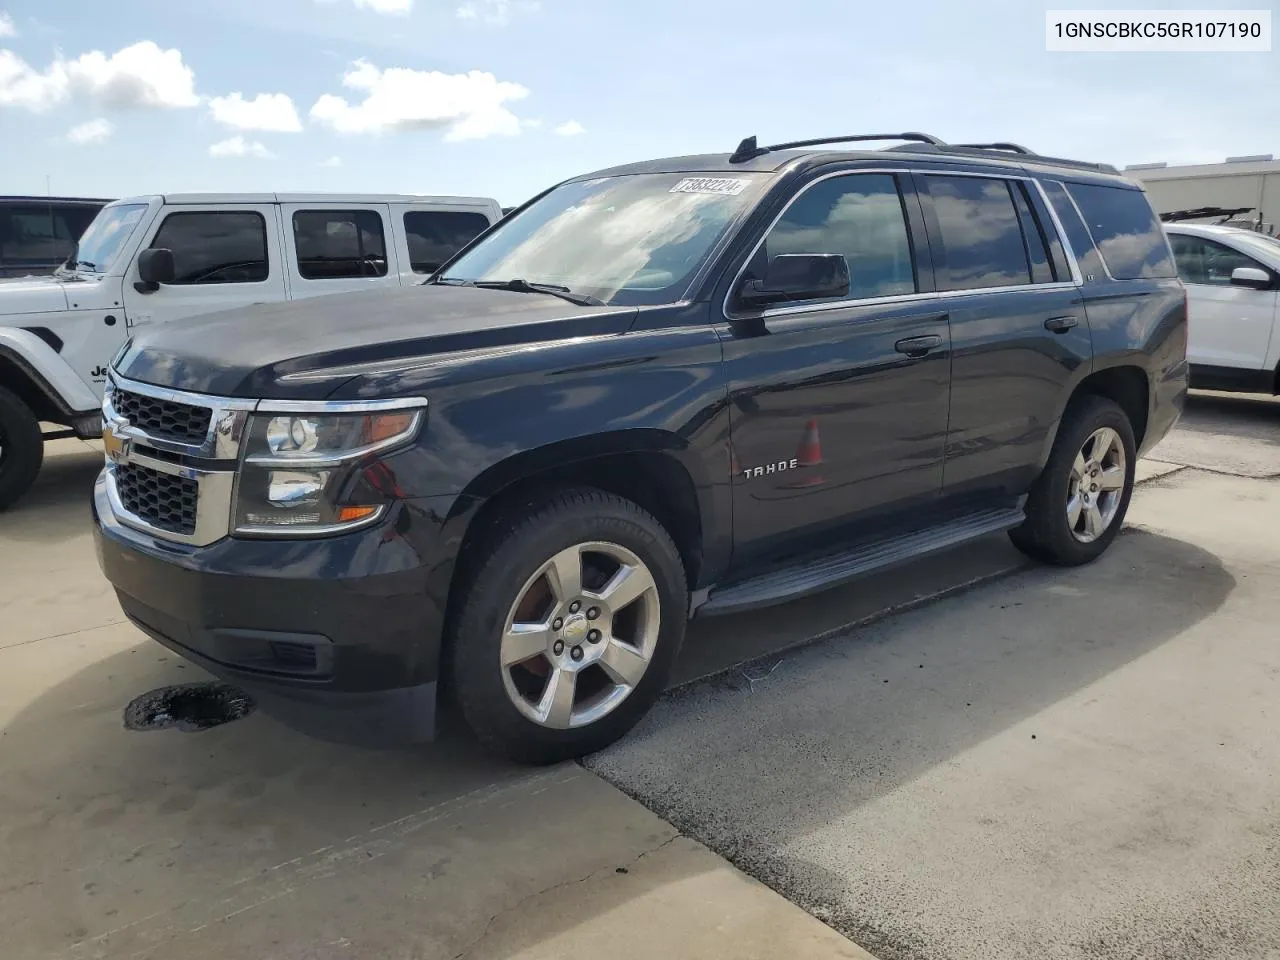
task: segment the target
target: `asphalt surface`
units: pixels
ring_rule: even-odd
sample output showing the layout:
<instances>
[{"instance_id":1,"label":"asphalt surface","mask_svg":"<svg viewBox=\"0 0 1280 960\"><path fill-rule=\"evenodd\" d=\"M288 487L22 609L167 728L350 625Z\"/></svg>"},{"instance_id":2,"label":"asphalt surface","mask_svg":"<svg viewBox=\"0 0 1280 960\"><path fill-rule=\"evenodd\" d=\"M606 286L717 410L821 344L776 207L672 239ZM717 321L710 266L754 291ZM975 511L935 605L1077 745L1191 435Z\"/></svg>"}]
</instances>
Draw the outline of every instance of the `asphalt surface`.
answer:
<instances>
[{"instance_id":1,"label":"asphalt surface","mask_svg":"<svg viewBox=\"0 0 1280 960\"><path fill-rule=\"evenodd\" d=\"M797 604L692 626L677 671L677 688L635 736L589 765L528 772L491 759L451 725L438 744L417 751L370 751L309 740L259 713L200 733L126 730L124 706L144 692L204 677L126 624L92 557L86 497L101 453L71 442L51 457L35 492L0 520L0 913L4 960L160 957L277 960L516 958L807 958L890 957L1262 956L1276 947L1274 786L1280 767L1272 741L1277 668L1268 633L1277 616L1274 482L1255 477L1279 473L1277 407L1248 400L1196 400L1176 434L1148 462L1132 517L1138 525L1100 565L1078 572L1031 568L1000 536Z\"/></svg>"},{"instance_id":2,"label":"asphalt surface","mask_svg":"<svg viewBox=\"0 0 1280 960\"><path fill-rule=\"evenodd\" d=\"M998 581L671 692L632 737L586 765L680 828L885 960L940 958L1256 958L1280 956L1280 808L1275 799L1280 775L1280 647L1275 642L1280 577L1280 403L1259 399L1196 398L1179 430L1154 453L1170 472L1138 488L1126 532L1099 563L1072 571L1023 566Z\"/></svg>"}]
</instances>

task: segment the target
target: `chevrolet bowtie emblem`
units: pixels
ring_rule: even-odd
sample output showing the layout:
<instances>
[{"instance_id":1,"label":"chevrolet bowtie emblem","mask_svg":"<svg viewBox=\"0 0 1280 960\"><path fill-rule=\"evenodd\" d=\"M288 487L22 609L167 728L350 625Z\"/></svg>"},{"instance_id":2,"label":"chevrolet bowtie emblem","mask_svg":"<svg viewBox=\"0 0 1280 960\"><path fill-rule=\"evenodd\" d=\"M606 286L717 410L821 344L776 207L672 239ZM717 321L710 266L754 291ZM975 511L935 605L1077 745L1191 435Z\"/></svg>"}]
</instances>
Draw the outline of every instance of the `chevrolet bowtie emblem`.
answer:
<instances>
[{"instance_id":1,"label":"chevrolet bowtie emblem","mask_svg":"<svg viewBox=\"0 0 1280 960\"><path fill-rule=\"evenodd\" d=\"M127 460L131 443L130 439L117 435L110 426L106 426L103 431L102 438L106 457L114 463L122 463Z\"/></svg>"}]
</instances>

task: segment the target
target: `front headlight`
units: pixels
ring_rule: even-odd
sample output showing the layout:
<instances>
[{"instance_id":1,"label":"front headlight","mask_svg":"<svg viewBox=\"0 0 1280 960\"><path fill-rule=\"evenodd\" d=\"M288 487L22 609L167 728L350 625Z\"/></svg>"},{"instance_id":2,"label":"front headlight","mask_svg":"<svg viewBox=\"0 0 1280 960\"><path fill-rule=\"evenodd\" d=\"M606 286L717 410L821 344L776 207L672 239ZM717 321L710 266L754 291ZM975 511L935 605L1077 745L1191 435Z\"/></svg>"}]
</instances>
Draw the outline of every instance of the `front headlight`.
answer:
<instances>
[{"instance_id":1,"label":"front headlight","mask_svg":"<svg viewBox=\"0 0 1280 960\"><path fill-rule=\"evenodd\" d=\"M373 455L410 442L418 431L424 415L420 400L418 407L362 412L265 411L252 414L245 431L244 454L237 481L234 526L236 534L280 536L338 533L377 521L392 500L386 490L361 478Z\"/></svg>"}]
</instances>

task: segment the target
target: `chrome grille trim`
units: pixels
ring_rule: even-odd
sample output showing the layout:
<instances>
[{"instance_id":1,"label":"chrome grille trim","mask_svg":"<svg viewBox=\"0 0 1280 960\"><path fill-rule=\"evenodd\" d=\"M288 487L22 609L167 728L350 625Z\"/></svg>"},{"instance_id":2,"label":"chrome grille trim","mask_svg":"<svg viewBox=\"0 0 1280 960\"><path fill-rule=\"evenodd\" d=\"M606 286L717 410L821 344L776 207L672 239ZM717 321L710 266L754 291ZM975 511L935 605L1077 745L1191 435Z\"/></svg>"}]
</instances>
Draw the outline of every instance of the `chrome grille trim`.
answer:
<instances>
[{"instance_id":1,"label":"chrome grille trim","mask_svg":"<svg viewBox=\"0 0 1280 960\"><path fill-rule=\"evenodd\" d=\"M197 490L196 522L190 534L158 526L126 508L117 483L115 463L108 456L106 468L106 490L112 510L123 524L163 540L195 546L206 546L229 535L237 463L247 419L258 401L199 395L127 380L113 371L108 374L102 408L104 429L130 444L123 462L196 482ZM129 422L112 402L117 389L156 400L167 401L210 411L208 428L200 442L184 442L173 437L157 436ZM181 463L158 454L181 457Z\"/></svg>"},{"instance_id":2,"label":"chrome grille trim","mask_svg":"<svg viewBox=\"0 0 1280 960\"><path fill-rule=\"evenodd\" d=\"M194 481L197 486L196 524L190 534L156 526L124 507L115 475L117 462L108 452L104 485L112 511L122 524L163 540L202 548L230 535L237 477L247 425L254 411L265 414L310 413L320 414L361 413L396 410L425 410L427 398L413 397L347 401L288 401L232 398L200 394L133 381L111 370L107 376L102 404L103 438L113 434L113 441L124 441L125 449L118 461ZM134 424L116 408L112 398L117 390L210 411L209 426L199 442L184 442L172 437L158 436ZM288 530L248 528L238 532L253 535L289 536ZM317 536L357 529L355 524L309 531L305 536ZM383 517L382 508L361 527Z\"/></svg>"}]
</instances>

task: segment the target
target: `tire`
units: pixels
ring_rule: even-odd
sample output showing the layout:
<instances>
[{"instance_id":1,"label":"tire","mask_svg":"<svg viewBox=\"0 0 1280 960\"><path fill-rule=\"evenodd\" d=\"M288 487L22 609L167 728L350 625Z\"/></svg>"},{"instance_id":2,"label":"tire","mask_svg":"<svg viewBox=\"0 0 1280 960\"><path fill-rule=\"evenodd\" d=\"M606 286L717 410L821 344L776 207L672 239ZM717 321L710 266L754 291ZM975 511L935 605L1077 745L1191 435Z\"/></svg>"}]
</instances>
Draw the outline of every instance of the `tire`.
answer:
<instances>
[{"instance_id":1,"label":"tire","mask_svg":"<svg viewBox=\"0 0 1280 960\"><path fill-rule=\"evenodd\" d=\"M1137 449L1131 423L1122 408L1112 400L1095 396L1086 396L1069 405L1046 465L1027 497L1025 523L1010 532L1010 538L1021 551L1036 560L1062 566L1074 566L1092 562L1106 550L1121 530L1133 491ZM1079 518L1073 523L1069 511L1069 501L1073 501L1077 456L1089 470L1090 489L1080 489L1073 502L1080 508ZM1099 431L1112 431L1105 436L1109 447L1097 476L1092 475L1095 438ZM1100 534L1092 513L1106 523ZM1122 451L1123 464L1118 463L1118 452Z\"/></svg>"},{"instance_id":2,"label":"tire","mask_svg":"<svg viewBox=\"0 0 1280 960\"><path fill-rule=\"evenodd\" d=\"M528 513L506 516L492 526L456 596L458 615L450 618L446 660L450 692L465 721L485 746L522 764L547 764L576 758L601 749L627 734L663 691L687 624L688 596L683 564L673 541L656 519L630 501L594 489L575 488L554 492L527 504ZM622 602L616 610L609 610L607 587L621 584L633 591L652 581L633 601L622 592L608 594ZM581 588L575 591L568 579L575 564L582 573ZM573 597L583 605L570 609ZM508 632L509 622L521 626Z\"/></svg>"},{"instance_id":3,"label":"tire","mask_svg":"<svg viewBox=\"0 0 1280 960\"><path fill-rule=\"evenodd\" d=\"M43 437L39 422L28 406L16 394L0 386L0 511L5 510L27 492L34 482L41 468L43 456Z\"/></svg>"}]
</instances>

